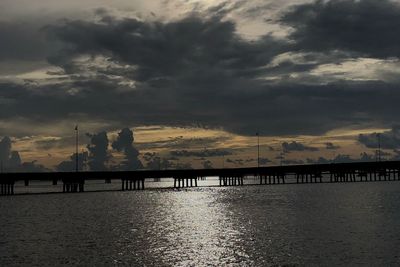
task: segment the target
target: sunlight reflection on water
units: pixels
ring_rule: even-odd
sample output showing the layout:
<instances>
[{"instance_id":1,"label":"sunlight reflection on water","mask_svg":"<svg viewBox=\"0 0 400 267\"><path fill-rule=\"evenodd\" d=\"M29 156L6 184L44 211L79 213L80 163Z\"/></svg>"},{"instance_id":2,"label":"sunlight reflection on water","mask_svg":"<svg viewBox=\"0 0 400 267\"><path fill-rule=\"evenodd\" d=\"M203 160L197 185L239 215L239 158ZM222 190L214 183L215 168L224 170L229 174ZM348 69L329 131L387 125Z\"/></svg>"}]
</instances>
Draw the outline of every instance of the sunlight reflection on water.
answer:
<instances>
[{"instance_id":1,"label":"sunlight reflection on water","mask_svg":"<svg viewBox=\"0 0 400 267\"><path fill-rule=\"evenodd\" d=\"M166 262L173 262L174 259L180 258L179 266L196 266L210 262L214 263L223 262L227 264L232 263L246 263L248 256L244 250L240 245L240 235L226 215L227 207L222 203L216 202L215 195L203 191L201 192L196 191L191 194L182 194L178 192L170 195L168 202L171 208L171 213L165 215L160 223L163 225L169 225L169 231L165 233L168 245L166 250L163 256Z\"/></svg>"}]
</instances>

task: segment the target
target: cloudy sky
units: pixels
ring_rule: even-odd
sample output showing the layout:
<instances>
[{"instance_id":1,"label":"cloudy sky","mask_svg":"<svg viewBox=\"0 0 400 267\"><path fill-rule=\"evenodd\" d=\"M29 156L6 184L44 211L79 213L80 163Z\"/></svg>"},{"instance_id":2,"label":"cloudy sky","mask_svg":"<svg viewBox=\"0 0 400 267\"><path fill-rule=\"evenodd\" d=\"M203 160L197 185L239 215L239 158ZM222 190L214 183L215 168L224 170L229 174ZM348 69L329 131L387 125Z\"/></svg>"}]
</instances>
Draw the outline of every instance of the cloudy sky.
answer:
<instances>
[{"instance_id":1,"label":"cloudy sky","mask_svg":"<svg viewBox=\"0 0 400 267\"><path fill-rule=\"evenodd\" d=\"M94 152L93 136L105 131L107 155L103 160L108 165L130 163L129 155L137 155L144 166L153 164L155 158L167 160L166 167L208 166L221 167L256 166L258 131L262 165L321 162L337 159L373 159L379 137L385 158L397 158L400 145L400 78L400 2L393 0L344 0L326 1L288 0L239 0L235 1L211 0L162 0L158 1L118 0L55 1L51 0L1 0L0 8L0 137L11 137L12 148L0 153L11 156L11 150L18 151L23 162L35 161L51 169L68 159L74 151L74 128L77 123L80 129L80 151ZM112 144L131 140L133 131L135 148Z\"/></svg>"}]
</instances>

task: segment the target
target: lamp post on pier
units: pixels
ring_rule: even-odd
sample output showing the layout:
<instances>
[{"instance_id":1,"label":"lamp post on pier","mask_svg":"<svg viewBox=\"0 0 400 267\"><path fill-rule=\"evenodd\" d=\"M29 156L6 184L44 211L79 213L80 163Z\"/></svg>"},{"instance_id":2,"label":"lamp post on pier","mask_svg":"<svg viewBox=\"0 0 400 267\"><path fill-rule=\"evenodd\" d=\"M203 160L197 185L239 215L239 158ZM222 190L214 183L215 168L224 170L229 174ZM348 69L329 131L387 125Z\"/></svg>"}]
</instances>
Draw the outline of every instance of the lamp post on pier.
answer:
<instances>
[{"instance_id":1,"label":"lamp post on pier","mask_svg":"<svg viewBox=\"0 0 400 267\"><path fill-rule=\"evenodd\" d=\"M379 154L378 152L379 158L378 157L380 163L381 159L381 145L380 134L378 134L378 148Z\"/></svg>"},{"instance_id":2,"label":"lamp post on pier","mask_svg":"<svg viewBox=\"0 0 400 267\"><path fill-rule=\"evenodd\" d=\"M79 168L78 165L79 160L78 157L78 137L79 129L78 131L78 126L77 124L75 128L76 138L76 145L75 143L76 147L75 146L76 150L75 153L76 167L76 171L77 173Z\"/></svg>"},{"instance_id":3,"label":"lamp post on pier","mask_svg":"<svg viewBox=\"0 0 400 267\"><path fill-rule=\"evenodd\" d=\"M257 139L257 168L261 167L260 166L260 153L259 138L259 134L258 132L256 133Z\"/></svg>"}]
</instances>

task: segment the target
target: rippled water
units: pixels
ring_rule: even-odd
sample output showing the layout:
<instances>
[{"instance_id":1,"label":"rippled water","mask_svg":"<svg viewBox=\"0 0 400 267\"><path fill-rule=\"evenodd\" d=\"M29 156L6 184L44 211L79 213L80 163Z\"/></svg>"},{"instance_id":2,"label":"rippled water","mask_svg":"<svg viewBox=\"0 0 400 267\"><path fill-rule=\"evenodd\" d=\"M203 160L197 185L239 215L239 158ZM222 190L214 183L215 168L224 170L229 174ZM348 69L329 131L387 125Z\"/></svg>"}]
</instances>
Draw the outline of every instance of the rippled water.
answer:
<instances>
[{"instance_id":1,"label":"rippled water","mask_svg":"<svg viewBox=\"0 0 400 267\"><path fill-rule=\"evenodd\" d=\"M0 266L53 266L57 265L104 266L116 265L137 266L222 266L317 265L369 265L378 266L399 265L400 225L400 182L383 182L378 183L320 184L264 186L222 187L207 187L177 190L155 189L125 192L100 192L77 194L21 195L0 198Z\"/></svg>"}]
</instances>

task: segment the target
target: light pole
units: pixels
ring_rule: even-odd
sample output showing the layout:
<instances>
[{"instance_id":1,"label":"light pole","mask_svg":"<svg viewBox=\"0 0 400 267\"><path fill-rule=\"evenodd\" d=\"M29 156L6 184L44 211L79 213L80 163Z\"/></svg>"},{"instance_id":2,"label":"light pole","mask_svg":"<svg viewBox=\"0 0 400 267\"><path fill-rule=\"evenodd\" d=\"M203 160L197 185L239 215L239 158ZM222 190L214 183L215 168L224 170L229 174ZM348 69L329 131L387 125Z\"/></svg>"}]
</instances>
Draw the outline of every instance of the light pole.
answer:
<instances>
[{"instance_id":1,"label":"light pole","mask_svg":"<svg viewBox=\"0 0 400 267\"><path fill-rule=\"evenodd\" d=\"M261 167L260 166L260 154L259 139L259 134L258 132L256 133L257 139L257 168Z\"/></svg>"},{"instance_id":2,"label":"light pole","mask_svg":"<svg viewBox=\"0 0 400 267\"><path fill-rule=\"evenodd\" d=\"M381 148L380 139L380 133L377 133L378 145L378 162L382 161L381 160L381 151L379 150L381 150L380 146Z\"/></svg>"},{"instance_id":3,"label":"light pole","mask_svg":"<svg viewBox=\"0 0 400 267\"><path fill-rule=\"evenodd\" d=\"M76 172L78 172L78 131L79 133L78 129L78 125L77 124L75 128L76 138L76 152L75 150L76 154L75 156L76 162Z\"/></svg>"}]
</instances>

